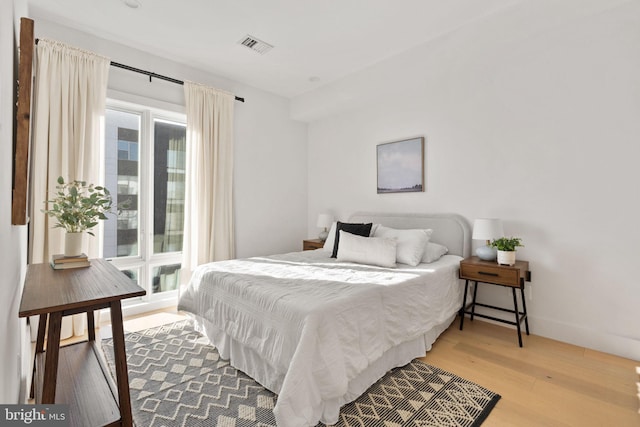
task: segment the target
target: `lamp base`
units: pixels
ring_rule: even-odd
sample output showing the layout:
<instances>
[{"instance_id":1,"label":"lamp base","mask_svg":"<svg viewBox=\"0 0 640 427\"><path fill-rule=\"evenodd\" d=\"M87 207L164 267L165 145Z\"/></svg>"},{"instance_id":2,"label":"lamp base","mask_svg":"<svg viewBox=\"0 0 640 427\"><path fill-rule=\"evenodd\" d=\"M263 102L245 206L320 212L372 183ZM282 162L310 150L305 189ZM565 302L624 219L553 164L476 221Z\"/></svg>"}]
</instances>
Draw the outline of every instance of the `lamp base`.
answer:
<instances>
[{"instance_id":1,"label":"lamp base","mask_svg":"<svg viewBox=\"0 0 640 427\"><path fill-rule=\"evenodd\" d=\"M318 238L323 241L325 241L326 240L328 236L328 232L326 228L324 230L320 232Z\"/></svg>"},{"instance_id":2,"label":"lamp base","mask_svg":"<svg viewBox=\"0 0 640 427\"><path fill-rule=\"evenodd\" d=\"M494 248L489 246L481 246L476 249L476 254L481 260L490 261L495 261L497 258L497 249Z\"/></svg>"}]
</instances>

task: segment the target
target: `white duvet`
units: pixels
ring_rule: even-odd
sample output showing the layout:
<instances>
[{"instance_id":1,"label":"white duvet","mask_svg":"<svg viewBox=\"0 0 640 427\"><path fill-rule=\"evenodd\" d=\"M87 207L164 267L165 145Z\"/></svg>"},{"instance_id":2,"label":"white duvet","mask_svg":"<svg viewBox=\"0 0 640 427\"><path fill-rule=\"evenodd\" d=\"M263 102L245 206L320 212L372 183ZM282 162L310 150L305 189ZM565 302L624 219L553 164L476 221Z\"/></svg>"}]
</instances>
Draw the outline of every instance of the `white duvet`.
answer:
<instances>
[{"instance_id":1,"label":"white duvet","mask_svg":"<svg viewBox=\"0 0 640 427\"><path fill-rule=\"evenodd\" d=\"M420 338L428 331L446 321L460 308L462 295L458 277L459 257L447 254L436 262L412 267L399 264L397 269L338 262L322 250L204 264L197 268L179 303L179 309L195 314L209 337L218 348L228 346L228 341L240 342L253 354L263 358L262 366L252 363L250 358L237 354L239 364L234 363L234 354L228 350L221 351L222 357L230 357L232 365L239 367L278 395L274 413L279 427L315 426L319 420L329 424L337 422L339 408L322 402L339 401L348 394L349 383L394 346Z\"/></svg>"}]
</instances>

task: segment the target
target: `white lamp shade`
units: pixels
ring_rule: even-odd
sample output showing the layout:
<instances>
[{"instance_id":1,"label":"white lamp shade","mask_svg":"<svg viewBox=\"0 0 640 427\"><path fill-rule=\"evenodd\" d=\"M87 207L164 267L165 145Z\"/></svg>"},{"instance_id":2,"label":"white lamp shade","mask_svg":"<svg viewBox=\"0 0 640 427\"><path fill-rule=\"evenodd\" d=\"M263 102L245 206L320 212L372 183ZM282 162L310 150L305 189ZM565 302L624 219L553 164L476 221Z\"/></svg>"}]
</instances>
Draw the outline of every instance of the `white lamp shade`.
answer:
<instances>
[{"instance_id":1,"label":"white lamp shade","mask_svg":"<svg viewBox=\"0 0 640 427\"><path fill-rule=\"evenodd\" d=\"M475 219L473 229L472 239L479 240L491 240L499 238L504 236L504 233L502 223L500 219L490 218L485 218L481 219Z\"/></svg>"},{"instance_id":2,"label":"white lamp shade","mask_svg":"<svg viewBox=\"0 0 640 427\"><path fill-rule=\"evenodd\" d=\"M318 216L317 223L317 227L322 228L330 228L332 224L333 220L333 216L329 214L319 214Z\"/></svg>"}]
</instances>

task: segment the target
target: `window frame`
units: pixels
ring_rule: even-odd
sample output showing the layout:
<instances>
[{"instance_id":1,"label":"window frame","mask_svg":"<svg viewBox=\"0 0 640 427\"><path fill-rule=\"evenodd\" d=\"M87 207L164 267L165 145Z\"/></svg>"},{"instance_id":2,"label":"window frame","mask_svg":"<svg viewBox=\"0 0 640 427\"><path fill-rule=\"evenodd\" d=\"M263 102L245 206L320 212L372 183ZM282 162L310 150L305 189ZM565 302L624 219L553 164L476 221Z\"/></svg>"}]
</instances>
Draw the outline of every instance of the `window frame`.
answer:
<instances>
[{"instance_id":1,"label":"window frame","mask_svg":"<svg viewBox=\"0 0 640 427\"><path fill-rule=\"evenodd\" d=\"M120 270L138 270L138 284L147 291L147 295L123 301L123 305L128 306L139 304L149 305L153 303L170 301L177 304L180 290L180 280L175 290L153 293L151 281L154 269L162 266L182 263L182 251L161 253L155 254L153 250L154 240L153 225L154 171L155 160L154 151L154 121L158 120L184 126L186 131L186 114L181 112L173 111L138 102L124 101L108 97L105 106L105 110L112 110L139 115L140 120L138 164L139 169L138 174L138 254L133 256L105 258ZM101 153L102 159L103 175L106 174L105 153L104 148Z\"/></svg>"}]
</instances>

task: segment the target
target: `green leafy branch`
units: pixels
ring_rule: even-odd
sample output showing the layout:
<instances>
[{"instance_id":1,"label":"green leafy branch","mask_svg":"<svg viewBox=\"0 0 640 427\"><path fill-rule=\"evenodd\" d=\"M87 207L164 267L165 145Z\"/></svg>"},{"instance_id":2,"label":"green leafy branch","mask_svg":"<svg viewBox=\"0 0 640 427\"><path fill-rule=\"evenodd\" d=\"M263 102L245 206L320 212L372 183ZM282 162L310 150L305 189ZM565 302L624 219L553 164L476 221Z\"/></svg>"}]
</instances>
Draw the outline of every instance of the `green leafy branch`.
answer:
<instances>
[{"instance_id":1,"label":"green leafy branch","mask_svg":"<svg viewBox=\"0 0 640 427\"><path fill-rule=\"evenodd\" d=\"M522 239L517 237L503 237L498 239L493 240L490 244L490 246L494 247L498 250L503 251L515 251L517 247L525 247L522 243Z\"/></svg>"},{"instance_id":2,"label":"green leafy branch","mask_svg":"<svg viewBox=\"0 0 640 427\"><path fill-rule=\"evenodd\" d=\"M97 225L99 220L107 220L106 213L112 213L112 198L108 189L104 187L91 184L87 185L86 181L78 181L76 180L66 183L61 175L57 181L57 192L54 198L43 203L52 205L51 209L43 209L42 212L56 219L57 223L54 227L63 228L68 232L82 232L90 229ZM88 234L94 235L92 232L88 231Z\"/></svg>"}]
</instances>

